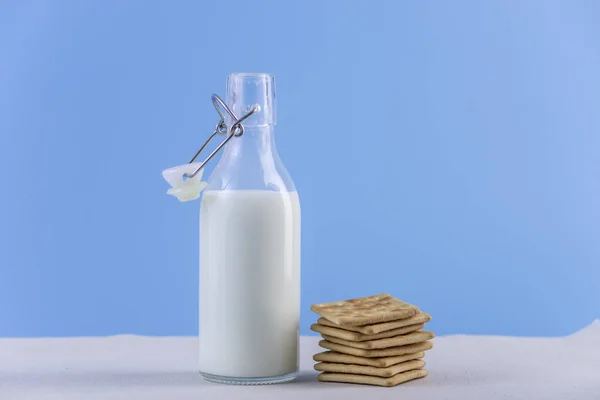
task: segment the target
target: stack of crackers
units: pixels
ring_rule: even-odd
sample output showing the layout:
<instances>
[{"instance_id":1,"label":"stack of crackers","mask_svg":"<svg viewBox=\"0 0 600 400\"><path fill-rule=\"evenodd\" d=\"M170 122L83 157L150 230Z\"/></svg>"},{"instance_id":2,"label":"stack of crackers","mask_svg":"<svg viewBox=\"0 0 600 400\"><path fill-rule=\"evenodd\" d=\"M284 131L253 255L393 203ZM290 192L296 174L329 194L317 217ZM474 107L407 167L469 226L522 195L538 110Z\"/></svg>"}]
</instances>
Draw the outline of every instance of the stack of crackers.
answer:
<instances>
[{"instance_id":1,"label":"stack of crackers","mask_svg":"<svg viewBox=\"0 0 600 400\"><path fill-rule=\"evenodd\" d=\"M315 324L311 325L311 330L320 333L324 339L319 342L320 347L330 350L314 355L313 359L319 362L313 367L318 371L324 371L317 376L320 381L366 384L382 386L393 386L426 376L425 363L422 359L425 352L433 347L431 340L435 335L431 332L422 330L427 322L431 319L431 315L421 312L417 306L406 303L387 294L382 294L361 298L329 303L312 305L311 310L321 316Z\"/></svg>"}]
</instances>

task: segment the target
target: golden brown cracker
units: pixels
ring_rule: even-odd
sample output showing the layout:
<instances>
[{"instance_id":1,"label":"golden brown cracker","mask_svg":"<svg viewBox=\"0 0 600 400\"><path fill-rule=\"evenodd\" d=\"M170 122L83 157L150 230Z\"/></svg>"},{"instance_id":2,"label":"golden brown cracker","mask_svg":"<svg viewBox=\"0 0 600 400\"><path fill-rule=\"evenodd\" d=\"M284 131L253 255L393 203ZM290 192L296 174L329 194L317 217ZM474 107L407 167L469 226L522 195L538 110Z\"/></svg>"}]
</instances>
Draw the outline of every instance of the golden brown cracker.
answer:
<instances>
[{"instance_id":1,"label":"golden brown cracker","mask_svg":"<svg viewBox=\"0 0 600 400\"><path fill-rule=\"evenodd\" d=\"M373 335L365 335L361 333L339 328L317 324L312 324L310 329L321 334L352 341L364 341L381 339L410 333L424 328L425 324L421 324L411 325L383 332Z\"/></svg>"},{"instance_id":2,"label":"golden brown cracker","mask_svg":"<svg viewBox=\"0 0 600 400\"><path fill-rule=\"evenodd\" d=\"M319 346L326 349L332 350L336 352L362 357L385 357L398 356L418 352L429 350L433 347L433 343L429 341L394 347L381 349L362 349L331 342L326 340L320 340Z\"/></svg>"},{"instance_id":3,"label":"golden brown cracker","mask_svg":"<svg viewBox=\"0 0 600 400\"><path fill-rule=\"evenodd\" d=\"M427 364L421 360L412 360L384 368L379 368L370 366L334 363L321 362L314 365L314 369L318 371L352 374L375 376L382 377L391 377L400 373L416 369L421 369Z\"/></svg>"},{"instance_id":4,"label":"golden brown cracker","mask_svg":"<svg viewBox=\"0 0 600 400\"><path fill-rule=\"evenodd\" d=\"M343 327L322 317L316 321L320 325L334 327L357 332L367 335L372 335L395 329L417 324L425 323L431 320L431 315L421 312L413 316L400 320L361 326L347 326Z\"/></svg>"},{"instance_id":5,"label":"golden brown cracker","mask_svg":"<svg viewBox=\"0 0 600 400\"><path fill-rule=\"evenodd\" d=\"M419 313L419 309L415 306L395 298L388 294L381 294L372 296L335 302L311 305L311 310L321 316L341 326L359 326L402 319L414 316Z\"/></svg>"},{"instance_id":6,"label":"golden brown cracker","mask_svg":"<svg viewBox=\"0 0 600 400\"><path fill-rule=\"evenodd\" d=\"M318 353L313 356L313 361L360 365L370 366L380 368L384 368L404 362L417 359L423 358L425 354L424 351L397 356L373 358L362 357L330 351L327 351Z\"/></svg>"},{"instance_id":7,"label":"golden brown cracker","mask_svg":"<svg viewBox=\"0 0 600 400\"><path fill-rule=\"evenodd\" d=\"M318 375L318 380L322 382L327 382L350 383L372 385L390 387L416 379L422 378L428 375L427 370L421 369L404 372L388 378L377 377L364 375L324 372Z\"/></svg>"},{"instance_id":8,"label":"golden brown cracker","mask_svg":"<svg viewBox=\"0 0 600 400\"><path fill-rule=\"evenodd\" d=\"M404 335L400 335L393 337L381 339L365 341L352 341L322 334L323 338L330 342L351 347L363 349L382 349L407 345L426 341L434 338L435 336L433 332L425 331L417 331Z\"/></svg>"}]
</instances>

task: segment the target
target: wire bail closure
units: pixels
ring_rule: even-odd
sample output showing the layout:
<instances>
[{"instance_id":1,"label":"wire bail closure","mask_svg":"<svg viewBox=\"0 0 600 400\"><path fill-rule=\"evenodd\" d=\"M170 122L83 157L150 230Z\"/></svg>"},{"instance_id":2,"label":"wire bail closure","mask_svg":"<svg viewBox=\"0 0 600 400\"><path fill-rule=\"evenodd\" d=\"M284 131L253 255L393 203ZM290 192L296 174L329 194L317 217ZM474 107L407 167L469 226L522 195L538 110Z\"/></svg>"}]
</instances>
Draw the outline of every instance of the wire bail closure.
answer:
<instances>
[{"instance_id":1,"label":"wire bail closure","mask_svg":"<svg viewBox=\"0 0 600 400\"><path fill-rule=\"evenodd\" d=\"M238 119L233 112L218 95L214 94L211 97L212 103L220 117L220 119L211 135L195 154L189 162L190 163L194 162L195 160L217 134L227 136L207 158L190 174L186 173L183 175L184 179L194 178L216 154L234 137L243 136L245 128L241 123L255 113L259 111L259 105L254 105L250 111ZM222 110L223 108L234 122L229 127L225 122L225 116Z\"/></svg>"}]
</instances>

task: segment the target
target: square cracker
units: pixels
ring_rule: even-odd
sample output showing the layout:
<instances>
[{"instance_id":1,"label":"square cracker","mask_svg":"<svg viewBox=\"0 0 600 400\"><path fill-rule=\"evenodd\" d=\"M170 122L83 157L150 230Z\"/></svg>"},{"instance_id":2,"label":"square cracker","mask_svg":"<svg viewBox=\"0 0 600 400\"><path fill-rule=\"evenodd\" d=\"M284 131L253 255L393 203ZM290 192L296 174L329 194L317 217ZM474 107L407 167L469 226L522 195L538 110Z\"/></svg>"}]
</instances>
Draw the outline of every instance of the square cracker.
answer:
<instances>
[{"instance_id":1,"label":"square cracker","mask_svg":"<svg viewBox=\"0 0 600 400\"><path fill-rule=\"evenodd\" d=\"M319 346L326 349L332 350L336 352L362 357L383 357L398 356L418 352L429 350L433 347L433 343L429 341L407 345L381 349L370 349L370 350L351 347L340 344L330 342L326 340L320 340Z\"/></svg>"},{"instance_id":2,"label":"square cracker","mask_svg":"<svg viewBox=\"0 0 600 400\"><path fill-rule=\"evenodd\" d=\"M320 362L314 365L314 369L318 371L331 372L337 373L365 375L382 377L386 378L391 377L403 372L422 368L427 364L421 360L413 360L394 365L386 368L380 368L369 366L347 364L329 363Z\"/></svg>"},{"instance_id":3,"label":"square cracker","mask_svg":"<svg viewBox=\"0 0 600 400\"><path fill-rule=\"evenodd\" d=\"M328 382L351 383L371 385L390 387L398 385L409 381L427 376L427 371L423 369L418 369L411 371L400 373L392 377L386 378L377 377L362 375L325 372L318 375L318 380L322 382Z\"/></svg>"},{"instance_id":4,"label":"square cracker","mask_svg":"<svg viewBox=\"0 0 600 400\"><path fill-rule=\"evenodd\" d=\"M311 310L317 314L341 326L359 326L408 318L413 316L419 313L419 309L415 306L404 302L395 298L388 294L380 294L372 296L335 302L320 304L315 304L311 306Z\"/></svg>"},{"instance_id":5,"label":"square cracker","mask_svg":"<svg viewBox=\"0 0 600 400\"><path fill-rule=\"evenodd\" d=\"M367 335L371 335L411 325L425 323L431 320L431 315L421 312L413 316L400 320L361 326L346 326L342 327L322 317L317 320L317 323L321 325L340 328L361 333Z\"/></svg>"},{"instance_id":6,"label":"square cracker","mask_svg":"<svg viewBox=\"0 0 600 400\"><path fill-rule=\"evenodd\" d=\"M434 338L435 336L433 332L425 331L417 331L404 335L400 335L393 337L381 339L364 341L352 341L322 334L323 338L330 342L356 348L365 349L383 349L393 347L402 346L415 343L423 342Z\"/></svg>"},{"instance_id":7,"label":"square cracker","mask_svg":"<svg viewBox=\"0 0 600 400\"><path fill-rule=\"evenodd\" d=\"M374 358L362 357L330 351L326 351L324 352L318 353L313 356L314 361L342 364L365 365L380 368L385 368L397 364L412 360L423 358L425 354L423 351L414 353L411 353L399 356Z\"/></svg>"},{"instance_id":8,"label":"square cracker","mask_svg":"<svg viewBox=\"0 0 600 400\"><path fill-rule=\"evenodd\" d=\"M317 324L312 324L310 329L321 334L352 341L360 341L375 340L407 334L424 328L425 324L421 323L422 324L411 325L387 331L373 335L365 335L361 333L347 330L346 329Z\"/></svg>"}]
</instances>

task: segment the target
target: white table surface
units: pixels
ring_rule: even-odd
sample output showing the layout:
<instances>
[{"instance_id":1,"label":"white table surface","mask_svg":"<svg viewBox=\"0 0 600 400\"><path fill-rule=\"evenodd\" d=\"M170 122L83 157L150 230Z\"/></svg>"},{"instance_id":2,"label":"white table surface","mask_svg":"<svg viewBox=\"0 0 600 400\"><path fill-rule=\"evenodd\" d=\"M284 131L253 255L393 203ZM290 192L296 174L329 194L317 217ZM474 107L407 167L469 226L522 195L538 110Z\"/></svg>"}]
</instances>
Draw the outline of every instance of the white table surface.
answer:
<instances>
[{"instance_id":1,"label":"white table surface","mask_svg":"<svg viewBox=\"0 0 600 400\"><path fill-rule=\"evenodd\" d=\"M564 338L523 338L480 336L451 336L434 338L435 346L426 356L429 377L391 388L317 382L311 355L320 351L317 337L301 337L301 375L295 382L285 384L251 387L230 386L206 382L196 373L197 339L188 337L145 337L125 335L96 338L10 339L0 339L0 400L53 399L170 399L366 399L461 399L491 400L496 399L592 400L600 399L600 322L596 322L578 332Z\"/></svg>"}]
</instances>

